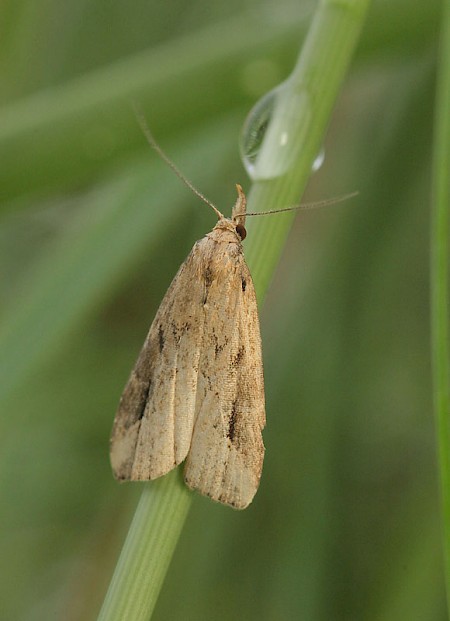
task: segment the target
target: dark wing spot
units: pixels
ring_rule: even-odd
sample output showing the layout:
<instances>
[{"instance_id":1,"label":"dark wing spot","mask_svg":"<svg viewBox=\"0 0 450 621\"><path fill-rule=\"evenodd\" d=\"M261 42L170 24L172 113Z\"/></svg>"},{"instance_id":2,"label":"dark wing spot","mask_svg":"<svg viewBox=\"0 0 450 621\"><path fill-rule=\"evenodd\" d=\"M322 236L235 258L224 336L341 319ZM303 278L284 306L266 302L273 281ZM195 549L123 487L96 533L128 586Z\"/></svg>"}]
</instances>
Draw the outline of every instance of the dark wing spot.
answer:
<instances>
[{"instance_id":1,"label":"dark wing spot","mask_svg":"<svg viewBox=\"0 0 450 621\"><path fill-rule=\"evenodd\" d=\"M224 343L220 344L217 336L214 331L213 332L212 336L214 341L215 357L217 358L218 356L223 350L228 341L225 337Z\"/></svg>"},{"instance_id":2,"label":"dark wing spot","mask_svg":"<svg viewBox=\"0 0 450 621\"><path fill-rule=\"evenodd\" d=\"M181 337L181 332L175 321L172 320L171 325L173 337L176 343L179 344Z\"/></svg>"},{"instance_id":3,"label":"dark wing spot","mask_svg":"<svg viewBox=\"0 0 450 621\"><path fill-rule=\"evenodd\" d=\"M203 300L203 304L206 304L210 286L211 286L213 279L213 273L210 267L209 266L205 269L204 276L204 283L205 287Z\"/></svg>"},{"instance_id":4,"label":"dark wing spot","mask_svg":"<svg viewBox=\"0 0 450 621\"><path fill-rule=\"evenodd\" d=\"M205 281L205 286L209 288L212 283L213 277L213 273L210 267L211 266L208 266L205 271L204 275Z\"/></svg>"},{"instance_id":5,"label":"dark wing spot","mask_svg":"<svg viewBox=\"0 0 450 621\"><path fill-rule=\"evenodd\" d=\"M148 386L146 389L141 402L138 415L137 420L141 420L143 417L145 412L146 406L148 400L151 384L151 382L149 382Z\"/></svg>"},{"instance_id":6,"label":"dark wing spot","mask_svg":"<svg viewBox=\"0 0 450 621\"><path fill-rule=\"evenodd\" d=\"M246 280L243 276L241 280L242 286L242 291L245 292L247 284Z\"/></svg>"},{"instance_id":7,"label":"dark wing spot","mask_svg":"<svg viewBox=\"0 0 450 621\"><path fill-rule=\"evenodd\" d=\"M228 427L227 437L229 438L231 442L233 442L235 435L235 429L236 425L237 413L236 400L235 400L232 405L232 406Z\"/></svg>"},{"instance_id":8,"label":"dark wing spot","mask_svg":"<svg viewBox=\"0 0 450 621\"><path fill-rule=\"evenodd\" d=\"M177 321L172 320L171 325L173 337L178 346L181 340L185 333L187 333L190 329L192 324L189 320L180 325L175 322ZM161 346L161 340L160 343Z\"/></svg>"},{"instance_id":9,"label":"dark wing spot","mask_svg":"<svg viewBox=\"0 0 450 621\"><path fill-rule=\"evenodd\" d=\"M232 365L235 367L239 366L242 360L245 353L245 349L244 345L241 345L238 350L232 361Z\"/></svg>"},{"instance_id":10,"label":"dark wing spot","mask_svg":"<svg viewBox=\"0 0 450 621\"><path fill-rule=\"evenodd\" d=\"M159 349L160 353L161 353L164 347L165 342L165 338L163 328L162 330L162 325L159 325L158 331Z\"/></svg>"}]
</instances>

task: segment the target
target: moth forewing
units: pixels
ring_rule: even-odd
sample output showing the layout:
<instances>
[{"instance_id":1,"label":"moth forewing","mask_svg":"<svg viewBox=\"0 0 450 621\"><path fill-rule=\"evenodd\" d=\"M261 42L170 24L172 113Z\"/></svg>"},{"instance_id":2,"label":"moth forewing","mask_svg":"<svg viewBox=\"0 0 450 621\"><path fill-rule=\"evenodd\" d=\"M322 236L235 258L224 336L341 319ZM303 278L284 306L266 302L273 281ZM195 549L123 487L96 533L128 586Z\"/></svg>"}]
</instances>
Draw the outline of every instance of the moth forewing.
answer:
<instances>
[{"instance_id":1,"label":"moth forewing","mask_svg":"<svg viewBox=\"0 0 450 621\"><path fill-rule=\"evenodd\" d=\"M211 287L209 298L213 311L210 323L205 325L205 341L204 355L200 370L214 369L214 375L201 373L202 380L199 384L199 403L192 440L185 467L185 480L189 486L214 499L240 509L247 507L257 491L261 474L264 452L261 432L265 424L264 392L259 325L256 309L256 298L251 277L242 255L226 257L231 250L224 245L223 254L217 250L218 263L229 264L224 272L227 277L223 282L217 279ZM220 294L222 288L228 293L226 299ZM208 385L212 379L213 391Z\"/></svg>"},{"instance_id":2,"label":"moth forewing","mask_svg":"<svg viewBox=\"0 0 450 621\"><path fill-rule=\"evenodd\" d=\"M111 463L116 478L127 480L152 480L167 473L185 459L190 445L194 415L198 362L200 354L204 317L201 306L193 301L200 299L203 291L202 283L197 279L192 279L192 274L198 261L196 244L174 278L157 312L143 347L121 398L111 437Z\"/></svg>"},{"instance_id":3,"label":"moth forewing","mask_svg":"<svg viewBox=\"0 0 450 621\"><path fill-rule=\"evenodd\" d=\"M122 395L111 436L111 461L114 473L118 479L147 480L161 476L186 459L185 480L190 487L222 503L241 509L247 507L257 490L261 474L264 452L261 432L265 423L264 391L260 333L254 285L244 258L241 241L245 235L245 195L238 185L238 197L231 220L220 215L215 228L195 245L173 280L160 306L138 359Z\"/></svg>"}]
</instances>

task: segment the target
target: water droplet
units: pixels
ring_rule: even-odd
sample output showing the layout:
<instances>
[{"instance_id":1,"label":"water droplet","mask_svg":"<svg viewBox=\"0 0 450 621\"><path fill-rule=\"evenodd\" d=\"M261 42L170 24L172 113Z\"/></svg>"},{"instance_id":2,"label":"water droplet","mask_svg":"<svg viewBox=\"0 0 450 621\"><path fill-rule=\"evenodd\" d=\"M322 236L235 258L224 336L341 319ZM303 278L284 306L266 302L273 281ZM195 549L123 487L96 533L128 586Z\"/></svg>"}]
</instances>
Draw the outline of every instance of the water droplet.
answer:
<instances>
[{"instance_id":1,"label":"water droplet","mask_svg":"<svg viewBox=\"0 0 450 621\"><path fill-rule=\"evenodd\" d=\"M271 179L285 174L295 163L301 151L311 114L310 109L310 101L306 91L292 92L288 80L275 88L258 101L250 112L244 124L240 142L241 158L250 177L254 180ZM266 142L267 148L263 147Z\"/></svg>"},{"instance_id":2,"label":"water droplet","mask_svg":"<svg viewBox=\"0 0 450 621\"><path fill-rule=\"evenodd\" d=\"M240 148L241 158L250 177L253 177L255 170L255 166L267 128L273 112L277 89L273 89L259 100L254 106L246 118L240 138Z\"/></svg>"},{"instance_id":3,"label":"water droplet","mask_svg":"<svg viewBox=\"0 0 450 621\"><path fill-rule=\"evenodd\" d=\"M325 159L325 150L323 146L319 151L315 159L314 160L311 168L312 172L314 172L318 171L321 167Z\"/></svg>"}]
</instances>

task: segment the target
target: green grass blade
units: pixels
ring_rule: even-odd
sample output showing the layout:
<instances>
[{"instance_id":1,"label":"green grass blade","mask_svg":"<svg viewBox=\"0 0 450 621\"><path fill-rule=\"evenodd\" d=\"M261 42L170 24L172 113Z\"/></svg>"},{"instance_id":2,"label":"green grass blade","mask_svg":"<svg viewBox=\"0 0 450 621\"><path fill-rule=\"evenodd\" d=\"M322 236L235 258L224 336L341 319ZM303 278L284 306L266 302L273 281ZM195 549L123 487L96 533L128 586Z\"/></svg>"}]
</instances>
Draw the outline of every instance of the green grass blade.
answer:
<instances>
[{"instance_id":1,"label":"green grass blade","mask_svg":"<svg viewBox=\"0 0 450 621\"><path fill-rule=\"evenodd\" d=\"M432 282L432 337L434 384L434 393L441 486L444 545L444 557L446 572L446 584L448 607L450 612L450 396L449 392L450 370L449 337L448 323L449 319L448 278L449 246L448 242L449 228L450 180L450 4L447 0L444 4L440 57L437 87L433 166L433 217L431 242L432 250L431 276Z\"/></svg>"},{"instance_id":2,"label":"green grass blade","mask_svg":"<svg viewBox=\"0 0 450 621\"><path fill-rule=\"evenodd\" d=\"M192 494L186 487L179 476L179 471L175 470L159 480L146 484L134 517L99 617L99 621L145 620L149 619L157 600L159 592L191 503Z\"/></svg>"}]
</instances>

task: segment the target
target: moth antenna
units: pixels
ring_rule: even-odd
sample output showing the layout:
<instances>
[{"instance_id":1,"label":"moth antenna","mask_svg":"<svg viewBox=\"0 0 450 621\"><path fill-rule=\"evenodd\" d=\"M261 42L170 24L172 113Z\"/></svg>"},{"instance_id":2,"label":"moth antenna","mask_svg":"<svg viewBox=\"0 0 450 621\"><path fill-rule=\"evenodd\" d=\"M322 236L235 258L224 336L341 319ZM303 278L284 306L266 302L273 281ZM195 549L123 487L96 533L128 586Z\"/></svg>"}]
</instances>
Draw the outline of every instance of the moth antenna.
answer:
<instances>
[{"instance_id":1,"label":"moth antenna","mask_svg":"<svg viewBox=\"0 0 450 621\"><path fill-rule=\"evenodd\" d=\"M336 198L326 199L319 201L292 206L278 209L270 210L262 212L253 212L242 214L235 214L235 217L242 216L242 215L251 216L267 215L296 210L300 209L302 210L306 210L329 206L342 202L358 195L360 193L356 190L355 192L349 193Z\"/></svg>"},{"instance_id":2,"label":"moth antenna","mask_svg":"<svg viewBox=\"0 0 450 621\"><path fill-rule=\"evenodd\" d=\"M166 154L156 141L151 132L141 107L137 102L133 101L131 105L136 118L145 137L148 143L158 154L163 160L175 173L182 182L197 196L205 203L213 209L219 219L223 219L224 217L211 201L204 196L183 174Z\"/></svg>"}]
</instances>

